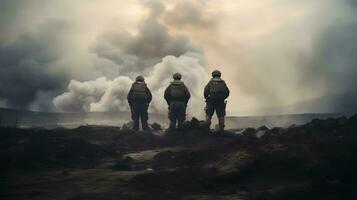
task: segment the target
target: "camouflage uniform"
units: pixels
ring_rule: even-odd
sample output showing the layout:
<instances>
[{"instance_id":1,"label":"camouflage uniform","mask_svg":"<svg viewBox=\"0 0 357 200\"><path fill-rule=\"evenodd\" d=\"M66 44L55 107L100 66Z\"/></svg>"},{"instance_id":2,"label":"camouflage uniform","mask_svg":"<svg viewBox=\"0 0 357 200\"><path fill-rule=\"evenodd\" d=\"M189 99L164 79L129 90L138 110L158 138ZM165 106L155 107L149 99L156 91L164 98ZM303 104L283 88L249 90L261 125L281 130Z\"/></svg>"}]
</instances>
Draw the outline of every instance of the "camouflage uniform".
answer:
<instances>
[{"instance_id":1,"label":"camouflage uniform","mask_svg":"<svg viewBox=\"0 0 357 200\"><path fill-rule=\"evenodd\" d=\"M169 106L169 115L170 125L169 129L173 130L176 126L176 120L178 125L177 126L178 128L182 128L183 123L186 117L186 110L187 104L190 98L190 93L186 86L185 85L181 80L174 80L166 89L164 95L164 97Z\"/></svg>"},{"instance_id":2,"label":"camouflage uniform","mask_svg":"<svg viewBox=\"0 0 357 200\"><path fill-rule=\"evenodd\" d=\"M152 95L149 89L144 81L143 80L141 81L137 81L133 83L131 88L128 94L127 99L131 109L133 124L133 129L137 131L139 128L139 119L141 119L142 125L143 130L149 130L148 122L148 108L150 103L152 99Z\"/></svg>"},{"instance_id":3,"label":"camouflage uniform","mask_svg":"<svg viewBox=\"0 0 357 200\"><path fill-rule=\"evenodd\" d=\"M205 107L206 115L206 121L209 126L211 125L211 120L214 113L215 112L216 112L219 122L219 128L222 132L223 131L225 126L225 120L226 110L225 112L226 104L225 99L228 97L230 92L224 80L223 80L219 77L213 77L205 87L204 92L204 96L206 100L206 109Z\"/></svg>"}]
</instances>

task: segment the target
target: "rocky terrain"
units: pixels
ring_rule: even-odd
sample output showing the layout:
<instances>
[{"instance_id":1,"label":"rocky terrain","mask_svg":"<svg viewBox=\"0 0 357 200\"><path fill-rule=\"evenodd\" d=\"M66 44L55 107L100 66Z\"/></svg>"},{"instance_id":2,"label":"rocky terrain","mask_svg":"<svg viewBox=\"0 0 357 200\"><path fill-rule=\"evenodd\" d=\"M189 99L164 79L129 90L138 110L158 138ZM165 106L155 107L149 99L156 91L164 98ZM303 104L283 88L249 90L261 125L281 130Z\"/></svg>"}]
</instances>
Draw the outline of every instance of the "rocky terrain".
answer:
<instances>
[{"instance_id":1,"label":"rocky terrain","mask_svg":"<svg viewBox=\"0 0 357 200\"><path fill-rule=\"evenodd\" d=\"M211 132L199 127L198 121L187 122L185 130L165 134L156 123L152 132L133 132L124 128L93 126L84 126L74 129L30 129L0 128L0 199L46 199L73 200L92 199L105 200L109 199L182 200L238 200L323 199L329 200L346 199L356 199L357 175L357 116L323 120L314 120L306 124L287 128L275 128L261 127L257 129L230 130L223 133Z\"/></svg>"}]
</instances>

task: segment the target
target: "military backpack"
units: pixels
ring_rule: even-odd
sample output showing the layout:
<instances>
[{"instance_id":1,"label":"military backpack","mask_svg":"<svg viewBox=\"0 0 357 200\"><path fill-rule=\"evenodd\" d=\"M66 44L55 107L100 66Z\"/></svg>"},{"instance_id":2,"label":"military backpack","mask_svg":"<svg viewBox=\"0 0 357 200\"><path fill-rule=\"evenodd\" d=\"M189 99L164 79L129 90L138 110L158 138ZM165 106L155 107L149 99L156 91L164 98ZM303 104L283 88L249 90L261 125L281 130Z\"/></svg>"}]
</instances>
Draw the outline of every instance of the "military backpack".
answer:
<instances>
[{"instance_id":1,"label":"military backpack","mask_svg":"<svg viewBox=\"0 0 357 200\"><path fill-rule=\"evenodd\" d=\"M171 84L170 92L171 98L176 99L181 99L185 97L185 89L183 84Z\"/></svg>"},{"instance_id":2,"label":"military backpack","mask_svg":"<svg viewBox=\"0 0 357 200\"><path fill-rule=\"evenodd\" d=\"M133 95L133 100L136 101L146 100L148 98L147 96L147 92L146 94L147 87L145 83L135 83L132 85Z\"/></svg>"},{"instance_id":3,"label":"military backpack","mask_svg":"<svg viewBox=\"0 0 357 200\"><path fill-rule=\"evenodd\" d=\"M210 98L213 99L224 99L226 90L226 85L224 81L220 80L216 81L217 80L212 80L210 86Z\"/></svg>"}]
</instances>

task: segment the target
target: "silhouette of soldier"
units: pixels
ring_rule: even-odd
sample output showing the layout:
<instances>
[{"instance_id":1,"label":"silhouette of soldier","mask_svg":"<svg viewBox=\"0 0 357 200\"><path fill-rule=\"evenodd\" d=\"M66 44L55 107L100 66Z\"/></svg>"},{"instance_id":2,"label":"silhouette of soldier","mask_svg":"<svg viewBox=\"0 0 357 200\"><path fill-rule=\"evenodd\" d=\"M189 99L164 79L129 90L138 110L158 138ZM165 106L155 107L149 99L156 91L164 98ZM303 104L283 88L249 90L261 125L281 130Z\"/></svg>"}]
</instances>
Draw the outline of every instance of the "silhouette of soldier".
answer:
<instances>
[{"instance_id":1,"label":"silhouette of soldier","mask_svg":"<svg viewBox=\"0 0 357 200\"><path fill-rule=\"evenodd\" d=\"M174 79L166 89L164 93L164 97L166 101L169 106L169 116L168 116L170 121L169 130L173 130L176 126L176 122L177 122L177 126L179 129L183 127L182 126L186 116L186 110L187 104L191 96L189 91L183 81L181 81L181 75L180 73L177 73L173 74L173 79Z\"/></svg>"},{"instance_id":2,"label":"silhouette of soldier","mask_svg":"<svg viewBox=\"0 0 357 200\"><path fill-rule=\"evenodd\" d=\"M127 99L131 109L133 124L133 130L137 131L138 129L139 131L139 119L141 119L142 127L143 130L150 130L148 124L148 108L150 103L152 99L152 95L144 80L144 76L137 76L135 81L132 85L130 90L127 96Z\"/></svg>"},{"instance_id":3,"label":"silhouette of soldier","mask_svg":"<svg viewBox=\"0 0 357 200\"><path fill-rule=\"evenodd\" d=\"M215 69L212 73L212 78L205 87L204 92L204 96L206 100L206 105L205 109L206 115L206 122L210 128L212 115L216 112L218 118L219 124L219 130L222 131L224 130L225 124L226 107L226 103L225 99L228 97L230 92L224 80L221 79L221 72Z\"/></svg>"}]
</instances>

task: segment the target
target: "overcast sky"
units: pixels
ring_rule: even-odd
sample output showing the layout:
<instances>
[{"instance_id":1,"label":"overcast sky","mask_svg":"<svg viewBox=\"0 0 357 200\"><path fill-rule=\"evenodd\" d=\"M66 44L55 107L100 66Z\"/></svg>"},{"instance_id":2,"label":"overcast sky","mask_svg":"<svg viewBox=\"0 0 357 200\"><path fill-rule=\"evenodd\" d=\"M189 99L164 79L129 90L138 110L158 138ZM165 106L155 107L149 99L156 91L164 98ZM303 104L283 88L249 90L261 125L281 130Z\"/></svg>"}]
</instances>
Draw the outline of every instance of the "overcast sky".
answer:
<instances>
[{"instance_id":1,"label":"overcast sky","mask_svg":"<svg viewBox=\"0 0 357 200\"><path fill-rule=\"evenodd\" d=\"M189 83L193 96L191 107L193 111L202 110L204 105L202 94L203 88L213 69L219 69L231 90L227 112L232 115L264 114L268 108L289 106L324 97L325 99L347 94L354 98L356 93L357 57L357 2L353 0L167 0L150 1L146 0L51 0L0 0L0 106L46 111L92 111L127 110L125 99L126 91L134 77L142 73L146 78L155 95L151 112L166 112L161 93L171 79L171 74L176 71L183 73L184 80ZM341 104L337 98L333 103L314 110L324 112L335 111L337 105ZM305 106L301 112L307 112Z\"/></svg>"}]
</instances>

